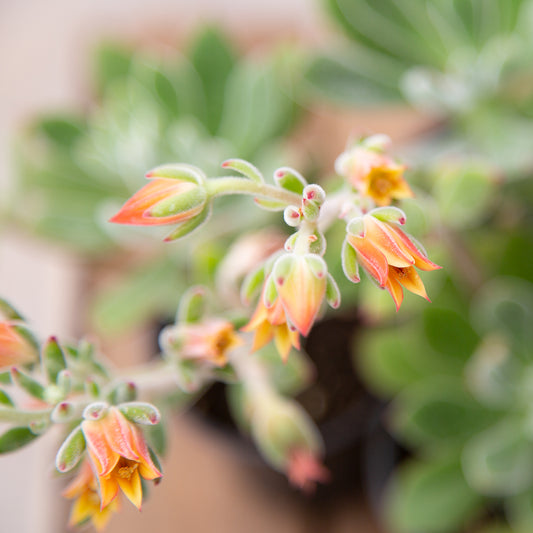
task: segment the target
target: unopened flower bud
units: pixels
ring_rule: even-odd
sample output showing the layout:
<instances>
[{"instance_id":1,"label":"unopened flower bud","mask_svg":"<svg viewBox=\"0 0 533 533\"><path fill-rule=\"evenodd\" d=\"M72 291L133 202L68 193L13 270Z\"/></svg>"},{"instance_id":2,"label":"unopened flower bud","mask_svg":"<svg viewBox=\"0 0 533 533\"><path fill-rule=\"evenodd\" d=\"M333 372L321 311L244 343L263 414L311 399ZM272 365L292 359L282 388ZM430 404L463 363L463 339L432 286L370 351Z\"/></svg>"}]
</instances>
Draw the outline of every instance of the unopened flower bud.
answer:
<instances>
[{"instance_id":1,"label":"unopened flower bud","mask_svg":"<svg viewBox=\"0 0 533 533\"><path fill-rule=\"evenodd\" d=\"M0 368L16 365L22 365L36 361L38 358L38 346L30 331L22 325L9 322L0 322Z\"/></svg>"},{"instance_id":2,"label":"unopened flower bud","mask_svg":"<svg viewBox=\"0 0 533 533\"><path fill-rule=\"evenodd\" d=\"M289 167L282 167L274 172L274 180L278 186L295 193L301 194L307 184L307 182L301 174L295 170Z\"/></svg>"},{"instance_id":3,"label":"unopened flower bud","mask_svg":"<svg viewBox=\"0 0 533 533\"><path fill-rule=\"evenodd\" d=\"M76 414L76 410L73 404L66 401L64 401L57 404L53 410L51 414L51 420L55 423L62 423L69 422L73 419Z\"/></svg>"},{"instance_id":4,"label":"unopened flower bud","mask_svg":"<svg viewBox=\"0 0 533 533\"><path fill-rule=\"evenodd\" d=\"M137 390L135 383L128 381L121 381L115 385L108 396L109 401L113 404L117 404L125 402L130 402L136 400Z\"/></svg>"},{"instance_id":5,"label":"unopened flower bud","mask_svg":"<svg viewBox=\"0 0 533 533\"><path fill-rule=\"evenodd\" d=\"M300 223L302 217L302 213L299 209L294 206L288 206L284 211L284 220L286 224L292 227L297 227Z\"/></svg>"}]
</instances>

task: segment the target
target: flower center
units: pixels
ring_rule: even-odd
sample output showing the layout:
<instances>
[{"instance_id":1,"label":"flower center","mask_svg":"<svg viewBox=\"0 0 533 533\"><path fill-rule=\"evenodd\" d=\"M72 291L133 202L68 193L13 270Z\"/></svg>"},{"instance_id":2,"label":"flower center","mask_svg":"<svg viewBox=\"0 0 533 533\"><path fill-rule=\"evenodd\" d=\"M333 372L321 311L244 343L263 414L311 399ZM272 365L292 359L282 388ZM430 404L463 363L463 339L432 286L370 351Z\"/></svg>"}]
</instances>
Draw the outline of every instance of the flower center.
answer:
<instances>
[{"instance_id":1,"label":"flower center","mask_svg":"<svg viewBox=\"0 0 533 533\"><path fill-rule=\"evenodd\" d=\"M371 189L376 193L380 195L386 194L392 187L391 179L387 172L385 172L382 170L375 170L373 173L373 178L371 182Z\"/></svg>"},{"instance_id":2,"label":"flower center","mask_svg":"<svg viewBox=\"0 0 533 533\"><path fill-rule=\"evenodd\" d=\"M134 463L124 465L119 467L116 473L119 478L130 480L133 474L138 467L138 463L132 462Z\"/></svg>"}]
</instances>

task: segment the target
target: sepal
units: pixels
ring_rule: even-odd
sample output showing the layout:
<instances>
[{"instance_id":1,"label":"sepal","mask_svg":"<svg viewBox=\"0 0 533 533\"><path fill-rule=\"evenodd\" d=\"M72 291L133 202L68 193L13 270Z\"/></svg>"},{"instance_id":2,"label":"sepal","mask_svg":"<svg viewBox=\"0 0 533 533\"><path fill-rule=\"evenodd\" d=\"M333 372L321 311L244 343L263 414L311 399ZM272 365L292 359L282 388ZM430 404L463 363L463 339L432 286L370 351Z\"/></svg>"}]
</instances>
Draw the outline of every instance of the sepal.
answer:
<instances>
[{"instance_id":1,"label":"sepal","mask_svg":"<svg viewBox=\"0 0 533 533\"><path fill-rule=\"evenodd\" d=\"M341 294L338 286L335 280L329 272L327 277L326 294L326 298L327 302L333 309L337 309L340 305L341 301Z\"/></svg>"},{"instance_id":2,"label":"sepal","mask_svg":"<svg viewBox=\"0 0 533 533\"><path fill-rule=\"evenodd\" d=\"M145 211L145 216L157 218L172 217L181 214L196 212L204 206L207 200L207 191L202 187L197 187L169 197L159 201L152 207Z\"/></svg>"},{"instance_id":3,"label":"sepal","mask_svg":"<svg viewBox=\"0 0 533 533\"><path fill-rule=\"evenodd\" d=\"M346 229L347 233L356 237L363 238L366 232L364 219L361 217L355 217L348 222Z\"/></svg>"},{"instance_id":4,"label":"sepal","mask_svg":"<svg viewBox=\"0 0 533 533\"><path fill-rule=\"evenodd\" d=\"M357 255L353 247L345 240L343 244L341 256L342 264L343 271L348 280L354 283L359 283L360 281L359 270L357 260Z\"/></svg>"},{"instance_id":5,"label":"sepal","mask_svg":"<svg viewBox=\"0 0 533 533\"><path fill-rule=\"evenodd\" d=\"M241 300L245 305L249 304L261 287L264 281L265 277L265 271L263 265L255 270L249 273L245 278L241 286Z\"/></svg>"},{"instance_id":6,"label":"sepal","mask_svg":"<svg viewBox=\"0 0 533 533\"><path fill-rule=\"evenodd\" d=\"M100 402L94 402L86 406L84 410L82 415L85 420L94 421L99 420L105 416L108 412L109 404L106 402L98 401Z\"/></svg>"},{"instance_id":7,"label":"sepal","mask_svg":"<svg viewBox=\"0 0 533 533\"><path fill-rule=\"evenodd\" d=\"M263 302L266 308L271 308L278 295L277 296L277 292L276 285L274 281L273 274L270 274L267 279L265 283L263 298Z\"/></svg>"},{"instance_id":8,"label":"sepal","mask_svg":"<svg viewBox=\"0 0 533 533\"><path fill-rule=\"evenodd\" d=\"M166 242L170 242L178 239L187 235L191 233L198 228L208 221L210 217L212 212L212 208L211 203L205 206L202 212L192 218L181 223L176 227L176 229L166 236L164 240Z\"/></svg>"},{"instance_id":9,"label":"sepal","mask_svg":"<svg viewBox=\"0 0 533 533\"><path fill-rule=\"evenodd\" d=\"M146 402L126 402L128 403L123 403L117 406L120 412L131 422L143 425L154 425L159 423L161 418L159 410L151 404Z\"/></svg>"},{"instance_id":10,"label":"sepal","mask_svg":"<svg viewBox=\"0 0 533 533\"><path fill-rule=\"evenodd\" d=\"M385 207L380 207L376 208L369 212L369 214L380 220L384 222L395 223L401 225L405 224L406 220L406 214L400 209L396 207L392 206L387 206Z\"/></svg>"},{"instance_id":11,"label":"sepal","mask_svg":"<svg viewBox=\"0 0 533 533\"><path fill-rule=\"evenodd\" d=\"M56 456L55 462L56 468L59 472L64 473L69 471L76 466L81 458L86 447L86 441L80 424L67 436L67 437L61 446Z\"/></svg>"},{"instance_id":12,"label":"sepal","mask_svg":"<svg viewBox=\"0 0 533 533\"><path fill-rule=\"evenodd\" d=\"M146 178L150 179L159 178L167 178L192 182L201 185L205 182L206 177L203 171L197 167L192 165L177 163L179 164L167 164L156 167L147 173L146 174Z\"/></svg>"}]
</instances>

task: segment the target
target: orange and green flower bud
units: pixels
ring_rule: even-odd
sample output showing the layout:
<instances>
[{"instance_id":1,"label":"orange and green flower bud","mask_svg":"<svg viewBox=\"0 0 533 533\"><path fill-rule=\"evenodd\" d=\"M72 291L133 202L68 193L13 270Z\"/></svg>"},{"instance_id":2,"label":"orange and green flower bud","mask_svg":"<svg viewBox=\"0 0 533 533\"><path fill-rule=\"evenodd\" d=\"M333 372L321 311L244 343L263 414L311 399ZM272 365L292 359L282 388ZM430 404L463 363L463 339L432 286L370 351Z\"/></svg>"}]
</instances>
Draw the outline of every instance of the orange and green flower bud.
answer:
<instances>
[{"instance_id":1,"label":"orange and green flower bud","mask_svg":"<svg viewBox=\"0 0 533 533\"><path fill-rule=\"evenodd\" d=\"M335 163L336 172L345 178L352 187L365 197L369 197L379 206L385 206L390 205L392 201L414 196L403 176L406 166L397 163L389 156L384 153L386 142L371 142L375 136L366 139L357 145L342 153L337 159ZM387 139L380 135L380 139Z\"/></svg>"},{"instance_id":2,"label":"orange and green flower bud","mask_svg":"<svg viewBox=\"0 0 533 533\"><path fill-rule=\"evenodd\" d=\"M38 357L38 352L36 344L28 330L20 325L8 321L6 322L0 322L0 368L11 367L11 366L28 364L37 361Z\"/></svg>"},{"instance_id":3,"label":"orange and green flower bud","mask_svg":"<svg viewBox=\"0 0 533 533\"><path fill-rule=\"evenodd\" d=\"M114 223L136 225L164 225L182 223L195 219L203 212L207 202L207 193L205 189L201 172L197 168L186 165L168 165L154 169L145 176L151 181L131 197L110 221Z\"/></svg>"},{"instance_id":4,"label":"orange and green flower bud","mask_svg":"<svg viewBox=\"0 0 533 533\"><path fill-rule=\"evenodd\" d=\"M98 483L90 464L89 460L85 460L82 464L79 471L74 479L62 493L65 498L75 500L72 506L68 523L70 527L81 526L89 519L97 531L103 531L110 519L113 513L119 510L120 502L118 498L114 499L109 505L102 507L98 489Z\"/></svg>"},{"instance_id":5,"label":"orange and green flower bud","mask_svg":"<svg viewBox=\"0 0 533 533\"><path fill-rule=\"evenodd\" d=\"M326 293L327 279L328 272L326 262L317 254L287 254L280 257L273 266L272 277L277 291L278 297L282 304L288 319L303 336L308 335L317 316Z\"/></svg>"},{"instance_id":6,"label":"orange and green flower bud","mask_svg":"<svg viewBox=\"0 0 533 533\"><path fill-rule=\"evenodd\" d=\"M120 489L135 506L140 509L142 501L142 494L141 477L147 480L153 480L159 478L162 474L153 462L142 432L136 425L128 420L117 407L111 406L103 417L97 420L83 420L81 427L87 444L87 448L93 469L97 477L98 487L101 503L101 509L106 508L116 497Z\"/></svg>"},{"instance_id":7,"label":"orange and green flower bud","mask_svg":"<svg viewBox=\"0 0 533 533\"><path fill-rule=\"evenodd\" d=\"M375 280L380 287L386 289L391 295L398 311L403 299L403 291L402 287L424 298L429 300L422 281L415 267L421 270L428 271L436 270L441 267L430 261L427 257L399 227L395 222L387 222L395 217L399 223L405 222L405 216L399 209L400 215L396 211L385 214L379 209L348 222L345 248L343 252L343 266L348 279L355 282L359 281L357 272L356 261Z\"/></svg>"}]
</instances>

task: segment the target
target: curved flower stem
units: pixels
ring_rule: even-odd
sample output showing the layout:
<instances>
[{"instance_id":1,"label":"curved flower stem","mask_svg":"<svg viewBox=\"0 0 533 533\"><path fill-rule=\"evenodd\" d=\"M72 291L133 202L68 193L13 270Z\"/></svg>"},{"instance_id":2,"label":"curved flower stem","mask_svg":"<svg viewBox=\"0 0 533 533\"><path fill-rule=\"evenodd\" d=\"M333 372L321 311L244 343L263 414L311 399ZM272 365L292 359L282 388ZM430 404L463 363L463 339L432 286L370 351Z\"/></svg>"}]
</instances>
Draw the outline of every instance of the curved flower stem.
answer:
<instances>
[{"instance_id":1,"label":"curved flower stem","mask_svg":"<svg viewBox=\"0 0 533 533\"><path fill-rule=\"evenodd\" d=\"M232 177L215 177L207 180L205 185L208 194L212 197L233 194L245 194L262 197L282 202L288 205L300 205L301 201L301 195L276 186L263 183L259 183L246 178Z\"/></svg>"},{"instance_id":2,"label":"curved flower stem","mask_svg":"<svg viewBox=\"0 0 533 533\"><path fill-rule=\"evenodd\" d=\"M269 380L265 369L258 359L250 354L250 347L247 342L246 344L235 349L228 354L228 358L236 373L240 381L250 394L270 396L274 393L273 388Z\"/></svg>"}]
</instances>

